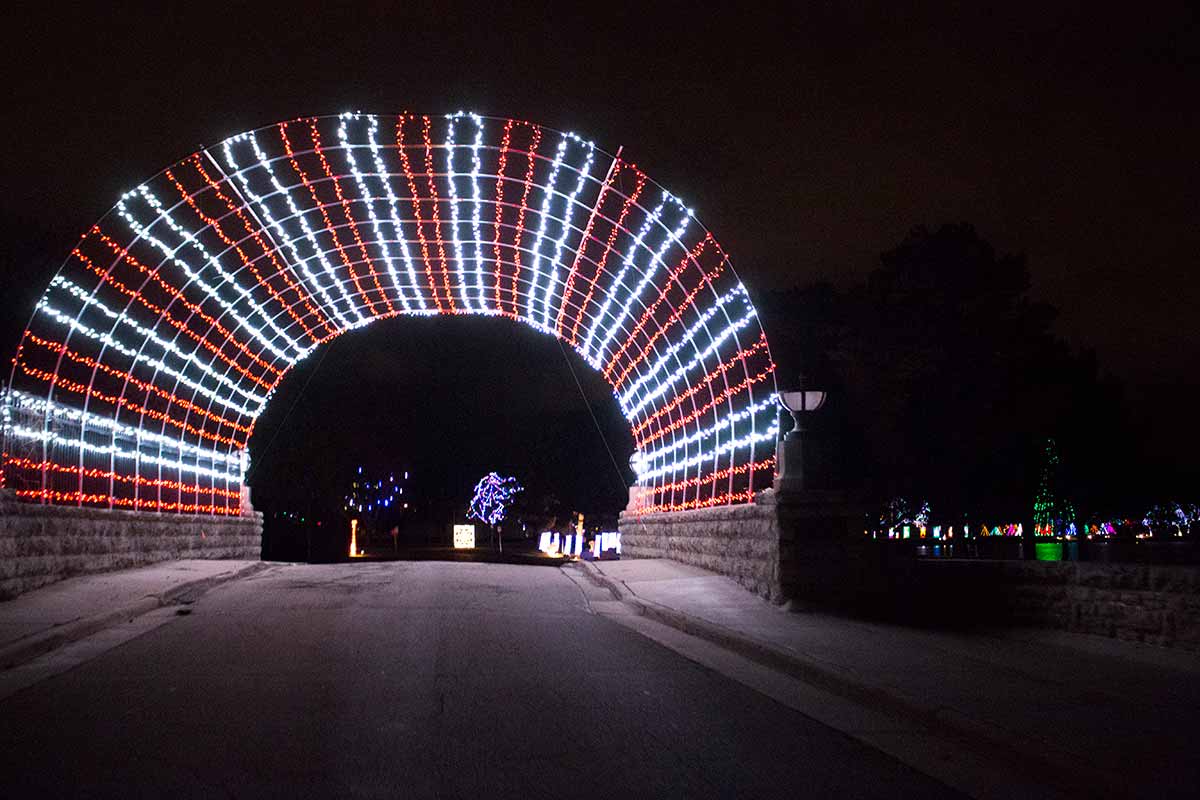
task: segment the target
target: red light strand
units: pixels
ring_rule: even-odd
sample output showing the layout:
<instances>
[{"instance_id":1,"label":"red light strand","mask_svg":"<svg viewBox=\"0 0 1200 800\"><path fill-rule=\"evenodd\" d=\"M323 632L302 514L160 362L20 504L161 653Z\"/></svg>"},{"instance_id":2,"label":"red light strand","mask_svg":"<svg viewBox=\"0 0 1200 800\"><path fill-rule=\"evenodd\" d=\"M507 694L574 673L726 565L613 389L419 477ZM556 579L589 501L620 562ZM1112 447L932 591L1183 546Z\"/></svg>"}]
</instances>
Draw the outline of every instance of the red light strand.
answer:
<instances>
[{"instance_id":1,"label":"red light strand","mask_svg":"<svg viewBox=\"0 0 1200 800\"><path fill-rule=\"evenodd\" d=\"M278 379L280 373L275 369L276 377L272 382L266 381L224 354L220 347L194 331L184 323L170 315L168 310L151 302L142 294L132 289L94 264L93 260L76 248L71 253L91 271L98 275L103 282L111 286L125 296L138 302L161 319L203 347L244 377L269 391ZM260 361L265 373L273 368Z\"/></svg>"},{"instance_id":2,"label":"red light strand","mask_svg":"<svg viewBox=\"0 0 1200 800\"><path fill-rule=\"evenodd\" d=\"M432 297L439 314L444 313L445 308L439 295L433 269L428 240L425 233L420 204L421 200L415 176L404 141L403 125L406 119L411 120L416 119L411 115L401 115L398 119L396 127L397 146L408 185L416 223L418 238L426 275Z\"/></svg>"},{"instance_id":3,"label":"red light strand","mask_svg":"<svg viewBox=\"0 0 1200 800\"><path fill-rule=\"evenodd\" d=\"M232 247L238 255L244 267L248 269L255 280L305 332L314 341L318 338L295 311L292 305L282 298L263 277L239 245L222 230L217 220L203 213L193 197L176 178L172 170L167 169L165 175L175 187L186 204L190 207L200 220L210 227L226 245Z\"/></svg>"},{"instance_id":4,"label":"red light strand","mask_svg":"<svg viewBox=\"0 0 1200 800\"><path fill-rule=\"evenodd\" d=\"M699 292L710 285L723 272L724 260L710 273L703 270L697 259L710 243L720 249L709 233L706 237L687 254L661 287L658 298L647 308L622 346L610 360L603 373L614 387L620 387L633 369L651 350L658 339L673 326L681 321L683 312L690 308ZM681 274L694 263L701 272L701 281L673 311L666 322L653 334L635 358L631 359L618 377L614 381L610 376L619 359L642 333L661 304L665 302L670 288L677 282Z\"/></svg>"},{"instance_id":5,"label":"red light strand","mask_svg":"<svg viewBox=\"0 0 1200 800\"><path fill-rule=\"evenodd\" d=\"M333 240L334 246L351 279L356 291L355 296L364 299L373 317L377 314L374 304L369 295L362 287L359 277L340 239L329 215L326 206L320 200L316 187L311 181L307 173L299 164L293 152L290 141L286 132L286 123L280 123L279 128L284 146L292 167L311 196L315 207L319 210L326 228Z\"/></svg>"},{"instance_id":6,"label":"red light strand","mask_svg":"<svg viewBox=\"0 0 1200 800\"><path fill-rule=\"evenodd\" d=\"M310 134L316 154L321 162L323 170L332 183L334 189L363 261L366 263L377 292L383 299L389 313L395 312L395 308L386 292L381 285L374 263L363 240L356 220L351 212L351 205L344 195L339 179L331 169L323 151L316 118L310 118Z\"/></svg>"},{"instance_id":7,"label":"red light strand","mask_svg":"<svg viewBox=\"0 0 1200 800\"><path fill-rule=\"evenodd\" d=\"M275 248L264 240L262 230L245 214L243 209L221 190L219 185L204 168L200 156L193 156L192 160L194 167L208 185L231 212L236 215L246 231L275 268L275 275L281 276L287 287L307 309L308 315L314 317L319 325L325 328L329 334L336 331L330 321L315 304L310 294L298 283L291 279L291 269L283 264L279 259ZM306 324L300 323L308 335L315 340L320 338ZM239 254L246 265L251 266L245 255L238 249ZM232 246L232 241L226 240ZM222 233L222 239L226 238Z\"/></svg>"},{"instance_id":8,"label":"red light strand","mask_svg":"<svg viewBox=\"0 0 1200 800\"><path fill-rule=\"evenodd\" d=\"M602 254L596 265L596 269L591 278L584 278L589 287L585 298L576 311L576 315L571 334L571 344L578 346L578 331L587 308L591 303L598 285L600 277L604 272L607 261L611 254L616 240L630 211L635 205L647 181L647 176L637 169L636 165L619 162L613 171L612 181L616 181L621 169L631 169L636 175L636 184L633 192L624 199L618 218L609 234Z\"/></svg>"}]
</instances>

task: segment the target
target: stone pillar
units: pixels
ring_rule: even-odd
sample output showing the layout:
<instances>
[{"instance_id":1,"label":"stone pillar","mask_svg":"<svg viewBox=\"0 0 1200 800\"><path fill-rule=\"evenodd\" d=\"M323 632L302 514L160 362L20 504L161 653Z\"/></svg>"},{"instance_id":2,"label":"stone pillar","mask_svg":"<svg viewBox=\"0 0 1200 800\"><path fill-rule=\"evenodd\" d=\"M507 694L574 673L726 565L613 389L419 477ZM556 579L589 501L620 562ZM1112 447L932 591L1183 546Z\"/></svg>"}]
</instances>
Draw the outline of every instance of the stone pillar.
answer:
<instances>
[{"instance_id":1,"label":"stone pillar","mask_svg":"<svg viewBox=\"0 0 1200 800\"><path fill-rule=\"evenodd\" d=\"M782 597L796 601L835 605L855 605L881 590L885 578L878 550L863 532L861 509L848 502L841 493L830 490L814 490L779 492L773 489L759 493L755 503L770 512L778 529L779 577Z\"/></svg>"}]
</instances>

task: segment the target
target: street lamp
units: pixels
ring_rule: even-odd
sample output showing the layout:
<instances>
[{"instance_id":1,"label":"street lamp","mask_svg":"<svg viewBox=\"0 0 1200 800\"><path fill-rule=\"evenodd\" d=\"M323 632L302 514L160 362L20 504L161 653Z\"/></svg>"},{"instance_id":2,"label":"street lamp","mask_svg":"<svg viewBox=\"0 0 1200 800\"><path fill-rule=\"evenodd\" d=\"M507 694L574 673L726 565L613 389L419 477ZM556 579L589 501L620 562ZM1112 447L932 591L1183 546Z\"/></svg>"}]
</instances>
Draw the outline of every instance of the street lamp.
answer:
<instances>
[{"instance_id":1,"label":"street lamp","mask_svg":"<svg viewBox=\"0 0 1200 800\"><path fill-rule=\"evenodd\" d=\"M798 439L803 430L801 415L806 412L815 412L823 406L826 399L826 392L817 390L800 389L792 391L780 392L778 396L780 404L791 414L794 422L793 429L786 435L785 439Z\"/></svg>"},{"instance_id":2,"label":"street lamp","mask_svg":"<svg viewBox=\"0 0 1200 800\"><path fill-rule=\"evenodd\" d=\"M636 450L629 456L629 465L635 476L633 485L629 487L629 501L626 509L632 511L639 509L649 494L648 490L640 484L642 474L647 471L650 466L642 450Z\"/></svg>"},{"instance_id":3,"label":"street lamp","mask_svg":"<svg viewBox=\"0 0 1200 800\"><path fill-rule=\"evenodd\" d=\"M791 414L794 422L792 430L786 434L778 444L777 455L777 475L774 486L777 494L803 491L808 483L810 489L813 484L812 476L805 480L803 455L802 451L804 428L802 422L804 414L817 411L824 405L827 395L824 391L807 388L802 375L795 390L781 392L777 395L780 405Z\"/></svg>"}]
</instances>

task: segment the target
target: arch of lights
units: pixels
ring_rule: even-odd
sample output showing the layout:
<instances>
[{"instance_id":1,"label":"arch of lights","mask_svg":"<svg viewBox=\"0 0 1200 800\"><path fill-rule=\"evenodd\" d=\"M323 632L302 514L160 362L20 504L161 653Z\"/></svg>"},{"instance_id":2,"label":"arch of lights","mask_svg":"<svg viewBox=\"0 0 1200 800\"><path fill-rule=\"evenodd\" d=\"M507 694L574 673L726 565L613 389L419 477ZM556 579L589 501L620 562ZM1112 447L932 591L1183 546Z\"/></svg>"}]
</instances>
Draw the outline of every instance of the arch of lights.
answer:
<instances>
[{"instance_id":1,"label":"arch of lights","mask_svg":"<svg viewBox=\"0 0 1200 800\"><path fill-rule=\"evenodd\" d=\"M634 163L606 154L584 138L523 121L459 113L445 116L348 114L291 120L232 137L183 160L130 191L83 236L42 296L18 346L3 404L3 480L21 498L35 502L196 514L239 514L253 425L287 371L325 341L378 319L407 315L490 315L526 324L569 345L608 382L635 438L636 508L647 513L747 502L773 479L777 430L774 367L755 310L728 257L683 201L651 180Z\"/></svg>"}]
</instances>

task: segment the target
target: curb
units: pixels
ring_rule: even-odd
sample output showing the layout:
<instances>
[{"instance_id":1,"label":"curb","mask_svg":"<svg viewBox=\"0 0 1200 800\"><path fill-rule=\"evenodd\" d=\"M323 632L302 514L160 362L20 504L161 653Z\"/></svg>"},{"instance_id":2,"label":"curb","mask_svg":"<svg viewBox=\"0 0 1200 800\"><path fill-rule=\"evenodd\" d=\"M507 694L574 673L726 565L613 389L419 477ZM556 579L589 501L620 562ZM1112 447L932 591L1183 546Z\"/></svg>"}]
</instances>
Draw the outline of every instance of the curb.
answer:
<instances>
[{"instance_id":1,"label":"curb","mask_svg":"<svg viewBox=\"0 0 1200 800\"><path fill-rule=\"evenodd\" d=\"M595 583L609 590L614 598L634 608L640 615L706 641L815 687L897 718L912 720L933 733L971 742L973 747L986 748L1002 758L1007 754L1028 774L1071 795L1083 789L1092 797L1126 796L1119 789L1123 784L1118 774L1078 764L1078 756L1060 751L1048 759L1047 745L1033 751L1016 748L1012 742L1021 740L1021 734L981 721L965 717L953 709L917 703L907 697L866 683L850 673L787 651L739 632L639 597L621 582L604 575L593 563L579 560L584 573Z\"/></svg>"},{"instance_id":2,"label":"curb","mask_svg":"<svg viewBox=\"0 0 1200 800\"><path fill-rule=\"evenodd\" d=\"M271 566L268 562L257 562L231 573L207 577L175 585L157 594L150 595L119 608L53 627L41 633L32 635L0 650L0 670L13 668L22 664L105 629L130 620L154 610L174 603L187 596L198 596L217 585L255 574Z\"/></svg>"}]
</instances>

